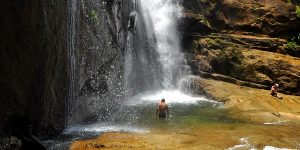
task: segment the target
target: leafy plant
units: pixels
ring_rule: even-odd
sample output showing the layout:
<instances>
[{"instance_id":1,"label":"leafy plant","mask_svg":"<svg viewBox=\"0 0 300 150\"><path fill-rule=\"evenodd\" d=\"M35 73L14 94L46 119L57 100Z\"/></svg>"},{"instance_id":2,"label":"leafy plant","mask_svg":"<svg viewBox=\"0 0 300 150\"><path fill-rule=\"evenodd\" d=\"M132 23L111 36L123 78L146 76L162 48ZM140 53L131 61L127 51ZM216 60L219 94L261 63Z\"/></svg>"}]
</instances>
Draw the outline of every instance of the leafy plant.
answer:
<instances>
[{"instance_id":1,"label":"leafy plant","mask_svg":"<svg viewBox=\"0 0 300 150\"><path fill-rule=\"evenodd\" d=\"M92 10L90 14L90 16L92 23L97 25L99 23L99 19L98 15L95 10Z\"/></svg>"},{"instance_id":2,"label":"leafy plant","mask_svg":"<svg viewBox=\"0 0 300 150\"><path fill-rule=\"evenodd\" d=\"M293 42L288 42L288 43L283 45L284 49L288 51L298 51L296 50L300 47L299 46L296 42L292 41Z\"/></svg>"},{"instance_id":3,"label":"leafy plant","mask_svg":"<svg viewBox=\"0 0 300 150\"><path fill-rule=\"evenodd\" d=\"M296 6L296 12L295 10L297 17L300 17L300 7L298 6Z\"/></svg>"}]
</instances>

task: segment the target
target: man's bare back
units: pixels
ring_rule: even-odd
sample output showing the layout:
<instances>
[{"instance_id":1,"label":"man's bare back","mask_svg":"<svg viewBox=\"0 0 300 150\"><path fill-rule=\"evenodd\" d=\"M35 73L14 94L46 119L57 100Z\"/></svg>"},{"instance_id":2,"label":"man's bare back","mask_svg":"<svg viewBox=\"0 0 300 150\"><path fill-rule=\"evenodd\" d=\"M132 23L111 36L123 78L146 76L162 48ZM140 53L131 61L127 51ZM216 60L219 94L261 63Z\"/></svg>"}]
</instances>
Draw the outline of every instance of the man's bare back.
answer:
<instances>
[{"instance_id":1,"label":"man's bare back","mask_svg":"<svg viewBox=\"0 0 300 150\"><path fill-rule=\"evenodd\" d=\"M162 99L157 108L157 112L156 113L159 117L160 118L164 119L167 115L168 112L169 114L169 110L168 107L165 102L165 99Z\"/></svg>"}]
</instances>

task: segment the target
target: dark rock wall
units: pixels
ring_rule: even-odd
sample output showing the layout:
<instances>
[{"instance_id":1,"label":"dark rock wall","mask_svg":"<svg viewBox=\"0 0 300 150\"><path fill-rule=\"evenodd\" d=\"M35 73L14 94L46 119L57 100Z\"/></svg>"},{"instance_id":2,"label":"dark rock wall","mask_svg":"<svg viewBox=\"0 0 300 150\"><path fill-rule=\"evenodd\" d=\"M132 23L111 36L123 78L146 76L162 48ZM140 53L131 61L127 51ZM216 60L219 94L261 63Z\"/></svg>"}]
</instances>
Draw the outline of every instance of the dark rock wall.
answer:
<instances>
[{"instance_id":1,"label":"dark rock wall","mask_svg":"<svg viewBox=\"0 0 300 150\"><path fill-rule=\"evenodd\" d=\"M73 103L72 101L71 111L69 117L70 124L76 123L88 120L90 121L98 118L97 116L106 117L106 110L109 110L113 105L122 94L122 85L124 54L126 44L127 28L130 10L132 10L132 1L116 0L92 0L90 1L81 1L80 8L80 22L78 51L76 51L76 67L75 98ZM103 115L102 110L105 110Z\"/></svg>"},{"instance_id":2,"label":"dark rock wall","mask_svg":"<svg viewBox=\"0 0 300 150\"><path fill-rule=\"evenodd\" d=\"M10 134L23 134L20 132L32 132L27 130L32 130L33 134L44 136L48 134L52 134L63 128L65 123L65 105L68 86L67 59L67 41L68 5L66 0L60 0L2 0L0 3L0 64L1 71L0 76L0 97L1 101L0 110L0 131L1 135Z\"/></svg>"}]
</instances>

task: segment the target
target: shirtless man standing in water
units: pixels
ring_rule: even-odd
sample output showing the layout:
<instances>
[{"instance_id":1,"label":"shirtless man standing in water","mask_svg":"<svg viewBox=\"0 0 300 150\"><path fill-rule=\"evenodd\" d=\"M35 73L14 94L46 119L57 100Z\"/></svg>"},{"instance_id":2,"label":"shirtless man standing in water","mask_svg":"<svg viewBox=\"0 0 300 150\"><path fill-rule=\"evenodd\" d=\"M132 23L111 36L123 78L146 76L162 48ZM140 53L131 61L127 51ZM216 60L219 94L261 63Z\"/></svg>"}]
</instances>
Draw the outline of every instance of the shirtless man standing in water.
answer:
<instances>
[{"instance_id":1,"label":"shirtless man standing in water","mask_svg":"<svg viewBox=\"0 0 300 150\"><path fill-rule=\"evenodd\" d=\"M167 115L168 112L169 114L169 110L168 107L165 102L165 99L162 99L157 108L156 115L160 116L159 117L159 119L165 119Z\"/></svg>"}]
</instances>

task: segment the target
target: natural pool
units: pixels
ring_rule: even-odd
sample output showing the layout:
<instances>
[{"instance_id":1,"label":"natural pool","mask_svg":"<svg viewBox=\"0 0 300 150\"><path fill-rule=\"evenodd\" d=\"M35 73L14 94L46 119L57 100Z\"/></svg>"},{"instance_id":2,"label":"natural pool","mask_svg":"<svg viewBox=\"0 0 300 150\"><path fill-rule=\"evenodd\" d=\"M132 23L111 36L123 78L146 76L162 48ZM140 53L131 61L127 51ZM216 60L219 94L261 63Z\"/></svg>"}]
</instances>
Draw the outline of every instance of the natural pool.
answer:
<instances>
[{"instance_id":1,"label":"natural pool","mask_svg":"<svg viewBox=\"0 0 300 150\"><path fill-rule=\"evenodd\" d=\"M149 144L153 138L160 139L161 143L156 141L155 145L166 145L165 149L179 148L188 149L271 149L282 148L297 149L300 145L300 126L296 124L290 124L287 122L282 122L261 124L244 120L237 120L229 117L227 110L223 108L223 104L219 102L201 97L193 97L181 94L176 91L169 92L165 91L160 93L150 94L144 94L134 97L129 101L118 107L118 111L111 115L108 120L97 123L87 125L77 125L68 128L59 140L48 142L49 149L67 149L74 141L91 139L96 138L100 135L107 132L129 133L133 133L138 136L142 136ZM160 97L165 98L171 112L165 120L159 120L155 114L157 105L159 101ZM166 135L168 140L164 142Z\"/></svg>"}]
</instances>

